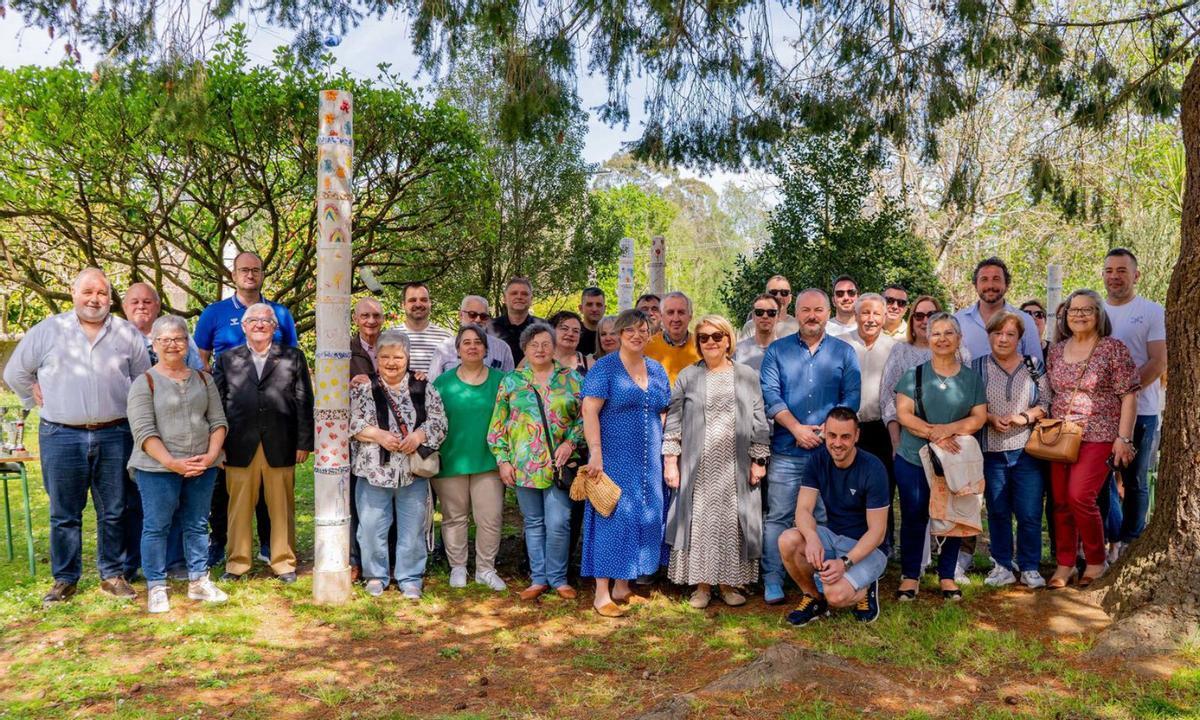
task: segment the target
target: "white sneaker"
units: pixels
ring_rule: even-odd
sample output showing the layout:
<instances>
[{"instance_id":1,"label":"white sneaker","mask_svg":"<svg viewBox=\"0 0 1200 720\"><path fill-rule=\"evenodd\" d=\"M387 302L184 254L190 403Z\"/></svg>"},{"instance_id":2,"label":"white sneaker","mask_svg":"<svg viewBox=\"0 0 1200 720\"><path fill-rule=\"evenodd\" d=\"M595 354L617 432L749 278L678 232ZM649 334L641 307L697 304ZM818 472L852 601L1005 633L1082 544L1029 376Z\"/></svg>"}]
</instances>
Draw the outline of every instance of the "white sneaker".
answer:
<instances>
[{"instance_id":1,"label":"white sneaker","mask_svg":"<svg viewBox=\"0 0 1200 720\"><path fill-rule=\"evenodd\" d=\"M211 603L220 603L228 600L228 595L214 584L209 577L205 577L198 580L190 582L188 588L188 598L194 600L198 600Z\"/></svg>"},{"instance_id":2,"label":"white sneaker","mask_svg":"<svg viewBox=\"0 0 1200 720\"><path fill-rule=\"evenodd\" d=\"M1127 547L1127 543L1118 541L1110 543L1106 556L1106 563L1110 565L1115 564L1124 553Z\"/></svg>"},{"instance_id":3,"label":"white sneaker","mask_svg":"<svg viewBox=\"0 0 1200 720\"><path fill-rule=\"evenodd\" d=\"M968 585L973 582L967 573L974 565L974 555L960 551L956 559L955 582L959 585Z\"/></svg>"},{"instance_id":4,"label":"white sneaker","mask_svg":"<svg viewBox=\"0 0 1200 720\"><path fill-rule=\"evenodd\" d=\"M493 570L482 573L477 573L476 578L476 582L485 585L494 591L501 592L507 590L507 583Z\"/></svg>"},{"instance_id":5,"label":"white sneaker","mask_svg":"<svg viewBox=\"0 0 1200 720\"><path fill-rule=\"evenodd\" d=\"M412 600L420 600L422 596L422 587L414 583L406 583L401 588L402 595L405 599Z\"/></svg>"},{"instance_id":6,"label":"white sneaker","mask_svg":"<svg viewBox=\"0 0 1200 720\"><path fill-rule=\"evenodd\" d=\"M455 588L466 588L468 581L468 574L466 566L456 566L451 568L449 583L450 587Z\"/></svg>"},{"instance_id":7,"label":"white sneaker","mask_svg":"<svg viewBox=\"0 0 1200 720\"><path fill-rule=\"evenodd\" d=\"M170 606L168 596L168 588L164 585L149 587L148 596L148 612L153 613L165 613L170 610Z\"/></svg>"},{"instance_id":8,"label":"white sneaker","mask_svg":"<svg viewBox=\"0 0 1200 720\"><path fill-rule=\"evenodd\" d=\"M1020 580L1022 584L1030 588L1040 588L1046 586L1046 581L1038 571L1024 571L1020 573Z\"/></svg>"},{"instance_id":9,"label":"white sneaker","mask_svg":"<svg viewBox=\"0 0 1200 720\"><path fill-rule=\"evenodd\" d=\"M993 587L1000 587L1014 584L1017 580L1012 571L1005 567L996 564L992 569L984 580L985 585Z\"/></svg>"}]
</instances>

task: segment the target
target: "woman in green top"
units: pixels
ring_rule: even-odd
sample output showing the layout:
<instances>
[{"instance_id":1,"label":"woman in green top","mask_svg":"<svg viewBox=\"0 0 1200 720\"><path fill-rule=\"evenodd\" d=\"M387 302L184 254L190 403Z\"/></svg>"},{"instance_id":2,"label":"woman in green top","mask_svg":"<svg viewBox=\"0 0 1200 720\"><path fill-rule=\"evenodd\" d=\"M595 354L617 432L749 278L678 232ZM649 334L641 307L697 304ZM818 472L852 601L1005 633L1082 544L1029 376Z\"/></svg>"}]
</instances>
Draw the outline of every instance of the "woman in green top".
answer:
<instances>
[{"instance_id":1,"label":"woman in green top","mask_svg":"<svg viewBox=\"0 0 1200 720\"><path fill-rule=\"evenodd\" d=\"M552 588L562 597L573 600L577 593L567 582L571 502L567 490L555 483L556 469L566 464L582 441L583 429L581 413L581 377L575 370L565 367L554 359L556 340L554 328L537 321L521 332L520 343L527 363L502 380L487 439L498 463L503 483L515 489L523 517L526 545L531 571L531 585L519 594L522 599L531 600Z\"/></svg>"},{"instance_id":2,"label":"woman in green top","mask_svg":"<svg viewBox=\"0 0 1200 720\"><path fill-rule=\"evenodd\" d=\"M441 472L432 481L442 508L441 530L447 557L451 566L450 585L458 589L467 585L467 572L469 515L473 516L476 527L476 581L498 592L506 589L506 583L496 573L494 565L500 545L504 491L495 459L488 447L487 432L503 373L484 365L489 339L481 326L469 324L462 327L456 335L455 344L462 365L440 375L433 383L442 399L448 424L448 432L440 448Z\"/></svg>"},{"instance_id":3,"label":"woman in green top","mask_svg":"<svg viewBox=\"0 0 1200 720\"><path fill-rule=\"evenodd\" d=\"M922 557L929 517L930 491L919 453L923 444L934 443L953 454L958 452L957 436L975 434L987 421L986 388L979 374L960 363L957 356L962 336L960 326L954 317L941 312L928 320L928 337L932 356L930 360L905 372L895 387L897 420L901 426L900 442L894 468L901 506L901 554L902 576L896 596L899 601L913 601L918 593ZM943 598L959 600L962 594L955 581L957 557L962 538L946 537L941 544L938 567ZM921 408L915 403L918 372L921 376Z\"/></svg>"}]
</instances>

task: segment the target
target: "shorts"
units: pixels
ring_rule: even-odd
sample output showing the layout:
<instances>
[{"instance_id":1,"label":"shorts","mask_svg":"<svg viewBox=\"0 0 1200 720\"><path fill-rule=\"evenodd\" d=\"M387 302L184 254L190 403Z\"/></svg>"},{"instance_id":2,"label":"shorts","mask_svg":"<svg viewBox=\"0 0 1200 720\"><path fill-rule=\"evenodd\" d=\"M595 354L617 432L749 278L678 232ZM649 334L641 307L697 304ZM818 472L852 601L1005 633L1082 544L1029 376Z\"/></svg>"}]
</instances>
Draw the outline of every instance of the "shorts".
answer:
<instances>
[{"instance_id":1,"label":"shorts","mask_svg":"<svg viewBox=\"0 0 1200 720\"><path fill-rule=\"evenodd\" d=\"M856 591L868 586L882 576L886 569L887 557L882 551L876 548L846 571L844 576ZM820 524L816 530L823 546L826 561L837 559L847 554L858 544L858 540L837 534Z\"/></svg>"}]
</instances>

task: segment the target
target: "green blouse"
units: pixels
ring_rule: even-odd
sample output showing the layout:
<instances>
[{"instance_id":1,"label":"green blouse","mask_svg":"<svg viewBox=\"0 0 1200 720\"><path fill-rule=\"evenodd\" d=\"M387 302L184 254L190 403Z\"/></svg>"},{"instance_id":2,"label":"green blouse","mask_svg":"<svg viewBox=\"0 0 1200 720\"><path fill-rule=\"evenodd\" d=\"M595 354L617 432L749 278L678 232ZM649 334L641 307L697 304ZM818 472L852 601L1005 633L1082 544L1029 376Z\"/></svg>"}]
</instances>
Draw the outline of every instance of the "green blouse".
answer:
<instances>
[{"instance_id":1,"label":"green blouse","mask_svg":"<svg viewBox=\"0 0 1200 720\"><path fill-rule=\"evenodd\" d=\"M542 399L553 438L548 447L532 381L533 370L527 367L516 370L501 381L491 418L487 439L497 463L510 462L516 470L516 484L521 487L548 489L553 483L552 456L555 448L564 441L570 441L578 447L583 441L583 425L581 413L581 377L577 371L565 367L556 361L548 385L548 397Z\"/></svg>"},{"instance_id":2,"label":"green blouse","mask_svg":"<svg viewBox=\"0 0 1200 720\"><path fill-rule=\"evenodd\" d=\"M471 385L462 381L454 368L442 374L432 383L442 397L449 430L440 448L441 468L438 477L448 477L496 471L497 463L489 448L487 438L488 429L500 385L505 373L488 367L488 373L484 382L478 385Z\"/></svg>"}]
</instances>

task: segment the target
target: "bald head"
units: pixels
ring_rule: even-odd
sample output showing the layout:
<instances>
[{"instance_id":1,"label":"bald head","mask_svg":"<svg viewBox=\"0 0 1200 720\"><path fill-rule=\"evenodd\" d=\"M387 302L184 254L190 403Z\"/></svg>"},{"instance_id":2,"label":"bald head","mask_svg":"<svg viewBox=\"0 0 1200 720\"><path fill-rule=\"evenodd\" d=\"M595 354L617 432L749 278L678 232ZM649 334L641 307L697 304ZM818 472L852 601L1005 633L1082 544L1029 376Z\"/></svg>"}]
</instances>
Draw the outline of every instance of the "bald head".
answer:
<instances>
[{"instance_id":1,"label":"bald head","mask_svg":"<svg viewBox=\"0 0 1200 720\"><path fill-rule=\"evenodd\" d=\"M131 285L126 291L122 301L122 308L127 319L131 322L145 335L149 335L155 321L161 313L161 302L158 294L153 287L143 281Z\"/></svg>"}]
</instances>

